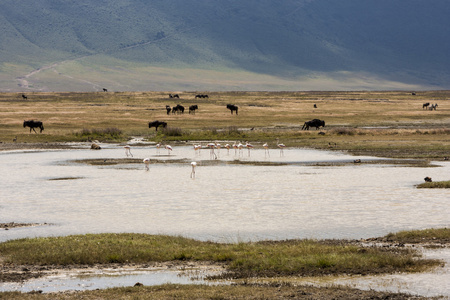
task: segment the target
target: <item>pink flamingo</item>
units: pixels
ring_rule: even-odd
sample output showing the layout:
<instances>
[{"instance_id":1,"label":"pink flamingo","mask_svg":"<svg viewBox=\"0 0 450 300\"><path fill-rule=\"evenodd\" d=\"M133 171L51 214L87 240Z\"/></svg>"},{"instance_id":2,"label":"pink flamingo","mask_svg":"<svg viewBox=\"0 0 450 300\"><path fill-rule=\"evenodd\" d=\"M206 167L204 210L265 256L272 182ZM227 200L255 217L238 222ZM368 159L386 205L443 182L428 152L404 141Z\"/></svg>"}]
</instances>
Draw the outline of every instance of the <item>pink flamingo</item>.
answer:
<instances>
[{"instance_id":1,"label":"pink flamingo","mask_svg":"<svg viewBox=\"0 0 450 300\"><path fill-rule=\"evenodd\" d=\"M157 151L156 151L159 156L160 152L161 145L159 142L157 145L156 143L156 147Z\"/></svg>"},{"instance_id":2,"label":"pink flamingo","mask_svg":"<svg viewBox=\"0 0 450 300\"><path fill-rule=\"evenodd\" d=\"M210 143L207 145L210 149L210 158L212 158L217 159L217 155L215 154L214 149L216 146L216 144L214 143Z\"/></svg>"},{"instance_id":3,"label":"pink flamingo","mask_svg":"<svg viewBox=\"0 0 450 300\"><path fill-rule=\"evenodd\" d=\"M125 145L124 147L125 149L125 153L127 157L129 156L133 157L132 153L131 152L131 147L129 145Z\"/></svg>"},{"instance_id":4,"label":"pink flamingo","mask_svg":"<svg viewBox=\"0 0 450 300\"><path fill-rule=\"evenodd\" d=\"M284 151L282 150L286 147L283 143L279 143L279 139L277 139L277 145L280 149L280 156L284 156Z\"/></svg>"},{"instance_id":5,"label":"pink flamingo","mask_svg":"<svg viewBox=\"0 0 450 300\"><path fill-rule=\"evenodd\" d=\"M244 146L240 141L239 144L237 146L239 150L239 157L241 155L242 151L242 150Z\"/></svg>"},{"instance_id":6,"label":"pink flamingo","mask_svg":"<svg viewBox=\"0 0 450 300\"><path fill-rule=\"evenodd\" d=\"M168 155L170 155L170 153L173 149L170 145L166 145L165 148L166 149L168 150Z\"/></svg>"},{"instance_id":7,"label":"pink flamingo","mask_svg":"<svg viewBox=\"0 0 450 300\"><path fill-rule=\"evenodd\" d=\"M235 141L233 145L232 145L235 150L235 156L237 154L238 146L236 142Z\"/></svg>"},{"instance_id":8,"label":"pink flamingo","mask_svg":"<svg viewBox=\"0 0 450 300\"><path fill-rule=\"evenodd\" d=\"M196 154L200 155L200 151L202 148L201 144L197 145L193 145L193 149L194 148Z\"/></svg>"},{"instance_id":9,"label":"pink flamingo","mask_svg":"<svg viewBox=\"0 0 450 300\"><path fill-rule=\"evenodd\" d=\"M192 168L190 177L194 179L195 177L195 169L197 165L197 163L195 162L191 162L191 164Z\"/></svg>"},{"instance_id":10,"label":"pink flamingo","mask_svg":"<svg viewBox=\"0 0 450 300\"><path fill-rule=\"evenodd\" d=\"M254 148L254 146L248 143L248 142L247 140L245 146L248 150L248 156L250 156L250 150Z\"/></svg>"},{"instance_id":11,"label":"pink flamingo","mask_svg":"<svg viewBox=\"0 0 450 300\"><path fill-rule=\"evenodd\" d=\"M149 171L150 158L145 158L144 160L143 158L143 163L144 161L146 171Z\"/></svg>"},{"instance_id":12,"label":"pink flamingo","mask_svg":"<svg viewBox=\"0 0 450 300\"><path fill-rule=\"evenodd\" d=\"M265 150L265 156L269 156L270 158L269 147L268 143L264 143L263 146L263 147Z\"/></svg>"}]
</instances>

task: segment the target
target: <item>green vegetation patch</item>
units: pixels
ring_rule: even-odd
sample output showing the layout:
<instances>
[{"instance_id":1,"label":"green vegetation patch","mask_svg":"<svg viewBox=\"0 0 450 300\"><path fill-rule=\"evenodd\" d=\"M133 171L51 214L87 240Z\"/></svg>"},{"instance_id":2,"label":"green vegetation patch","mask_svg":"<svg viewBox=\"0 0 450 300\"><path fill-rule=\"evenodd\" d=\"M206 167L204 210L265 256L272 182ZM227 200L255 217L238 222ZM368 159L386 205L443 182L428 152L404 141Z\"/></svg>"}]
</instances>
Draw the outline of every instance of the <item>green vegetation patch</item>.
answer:
<instances>
[{"instance_id":1,"label":"green vegetation patch","mask_svg":"<svg viewBox=\"0 0 450 300\"><path fill-rule=\"evenodd\" d=\"M373 247L364 247L350 243L335 243L306 240L269 241L226 244L197 241L192 239L159 235L135 234L89 234L63 237L24 239L9 241L0 244L0 252L5 262L21 265L87 265L117 263L141 263L179 261L201 261L222 263L227 266L228 272L225 277L241 278L252 277L269 277L291 275L356 274L369 274L399 271L420 271L439 262L432 260L416 259L418 254L412 249L396 249Z\"/></svg>"},{"instance_id":2,"label":"green vegetation patch","mask_svg":"<svg viewBox=\"0 0 450 300\"><path fill-rule=\"evenodd\" d=\"M429 229L419 230L405 231L401 231L397 233L392 233L388 234L385 238L386 240L391 242L410 243L438 242L439 243L450 243L450 228L440 228L438 229Z\"/></svg>"},{"instance_id":3,"label":"green vegetation patch","mask_svg":"<svg viewBox=\"0 0 450 300\"><path fill-rule=\"evenodd\" d=\"M450 180L448 181L443 181L431 182L427 182L417 185L417 188L450 188Z\"/></svg>"}]
</instances>

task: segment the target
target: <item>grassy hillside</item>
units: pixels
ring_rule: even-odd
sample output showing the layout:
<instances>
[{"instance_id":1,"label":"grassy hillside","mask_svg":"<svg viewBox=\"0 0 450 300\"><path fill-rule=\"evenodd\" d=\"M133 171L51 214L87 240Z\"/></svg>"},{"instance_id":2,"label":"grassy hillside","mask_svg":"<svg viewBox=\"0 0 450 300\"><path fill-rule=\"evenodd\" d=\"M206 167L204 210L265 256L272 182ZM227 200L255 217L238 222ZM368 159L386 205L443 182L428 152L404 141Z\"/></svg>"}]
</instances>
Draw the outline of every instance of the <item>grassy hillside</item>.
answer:
<instances>
[{"instance_id":1,"label":"grassy hillside","mask_svg":"<svg viewBox=\"0 0 450 300\"><path fill-rule=\"evenodd\" d=\"M264 76L273 76L279 83L272 85L269 89L324 89L356 89L413 88L448 88L450 63L450 19L450 2L443 1L410 0L407 5L401 0L385 1L329 0L243 1L161 0L145 1L141 0L61 1L3 0L0 5L0 90L93 90L91 82L81 83L85 78L78 71L88 73L93 69L99 86L111 85L128 90L143 90L139 79L144 80L158 68L163 68L166 73L179 69L190 71L165 77L164 81L170 89L185 90L197 89L198 85L189 79L189 72L197 69L200 81L210 79L207 74L201 76L201 70L216 70L218 81L226 81L231 72L247 72L258 82ZM26 79L34 85L18 84L17 77L24 77L32 71L55 64L43 80L33 74ZM239 86L239 79L230 84L225 84L225 90L235 85L238 90L256 89L260 84ZM60 63L68 61L77 65L74 72L60 68ZM222 90L222 83L208 84L208 89ZM300 88L293 86L289 81L300 81ZM327 88L329 80L336 82Z\"/></svg>"}]
</instances>

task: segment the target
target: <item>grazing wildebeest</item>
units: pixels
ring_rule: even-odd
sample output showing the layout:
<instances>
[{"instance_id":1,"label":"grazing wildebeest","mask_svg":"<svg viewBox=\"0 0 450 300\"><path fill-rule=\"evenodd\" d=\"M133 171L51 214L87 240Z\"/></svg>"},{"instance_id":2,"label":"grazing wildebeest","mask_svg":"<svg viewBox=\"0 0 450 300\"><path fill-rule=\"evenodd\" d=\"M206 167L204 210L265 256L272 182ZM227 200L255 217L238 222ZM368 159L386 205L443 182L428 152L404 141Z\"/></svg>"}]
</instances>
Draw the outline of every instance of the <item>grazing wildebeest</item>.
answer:
<instances>
[{"instance_id":1,"label":"grazing wildebeest","mask_svg":"<svg viewBox=\"0 0 450 300\"><path fill-rule=\"evenodd\" d=\"M436 104L432 104L429 108L429 110L436 110L437 106L438 106L437 102Z\"/></svg>"},{"instance_id":2,"label":"grazing wildebeest","mask_svg":"<svg viewBox=\"0 0 450 300\"><path fill-rule=\"evenodd\" d=\"M317 106L318 105L314 104L314 108L317 108Z\"/></svg>"},{"instance_id":3,"label":"grazing wildebeest","mask_svg":"<svg viewBox=\"0 0 450 300\"><path fill-rule=\"evenodd\" d=\"M172 109L171 108L169 105L166 105L167 116L168 115L169 115Z\"/></svg>"},{"instance_id":4,"label":"grazing wildebeest","mask_svg":"<svg viewBox=\"0 0 450 300\"><path fill-rule=\"evenodd\" d=\"M156 120L157 121L149 122L149 128L154 127L155 127L156 130L154 131L157 131L158 127L161 126L164 128L168 125L167 124L166 122L163 122Z\"/></svg>"},{"instance_id":5,"label":"grazing wildebeest","mask_svg":"<svg viewBox=\"0 0 450 300\"><path fill-rule=\"evenodd\" d=\"M423 104L423 110L425 107L425 109L431 104L428 102Z\"/></svg>"},{"instance_id":6,"label":"grazing wildebeest","mask_svg":"<svg viewBox=\"0 0 450 300\"><path fill-rule=\"evenodd\" d=\"M318 127L324 127L325 125L325 121L317 119L313 119L313 120L305 122L302 128L302 130L309 130L309 127L316 127L316 130L320 128Z\"/></svg>"},{"instance_id":7,"label":"grazing wildebeest","mask_svg":"<svg viewBox=\"0 0 450 300\"><path fill-rule=\"evenodd\" d=\"M27 98L28 97L24 94L22 94L22 98L26 100Z\"/></svg>"},{"instance_id":8,"label":"grazing wildebeest","mask_svg":"<svg viewBox=\"0 0 450 300\"><path fill-rule=\"evenodd\" d=\"M237 116L238 112L238 106L231 104L227 104L226 108L227 106L227 110L228 108L231 112L232 115L234 110L235 111Z\"/></svg>"},{"instance_id":9,"label":"grazing wildebeest","mask_svg":"<svg viewBox=\"0 0 450 300\"><path fill-rule=\"evenodd\" d=\"M198 105L192 105L190 106L189 107L189 114L191 114L191 110L194 115L196 113L194 112L198 109Z\"/></svg>"},{"instance_id":10,"label":"grazing wildebeest","mask_svg":"<svg viewBox=\"0 0 450 300\"><path fill-rule=\"evenodd\" d=\"M427 177L424 178L425 182L432 182L432 178L431 178L427 176Z\"/></svg>"},{"instance_id":11,"label":"grazing wildebeest","mask_svg":"<svg viewBox=\"0 0 450 300\"><path fill-rule=\"evenodd\" d=\"M173 94L175 95L169 94L169 97L172 98L178 98L179 99L180 98L178 94Z\"/></svg>"},{"instance_id":12,"label":"grazing wildebeest","mask_svg":"<svg viewBox=\"0 0 450 300\"><path fill-rule=\"evenodd\" d=\"M41 134L44 129L43 124L41 121L28 120L23 122L23 126L24 128L28 126L29 128L30 126L30 134L32 129L35 133L37 133L35 129L33 128L40 128L40 132Z\"/></svg>"},{"instance_id":13,"label":"grazing wildebeest","mask_svg":"<svg viewBox=\"0 0 450 300\"><path fill-rule=\"evenodd\" d=\"M204 94L198 94L194 97L197 98L209 98L208 95Z\"/></svg>"},{"instance_id":14,"label":"grazing wildebeest","mask_svg":"<svg viewBox=\"0 0 450 300\"><path fill-rule=\"evenodd\" d=\"M176 104L178 105L172 108L172 113L176 113L175 112L183 114L185 109L184 106L183 106L179 104Z\"/></svg>"},{"instance_id":15,"label":"grazing wildebeest","mask_svg":"<svg viewBox=\"0 0 450 300\"><path fill-rule=\"evenodd\" d=\"M105 92L109 91L105 88L103 88L103 91Z\"/></svg>"}]
</instances>

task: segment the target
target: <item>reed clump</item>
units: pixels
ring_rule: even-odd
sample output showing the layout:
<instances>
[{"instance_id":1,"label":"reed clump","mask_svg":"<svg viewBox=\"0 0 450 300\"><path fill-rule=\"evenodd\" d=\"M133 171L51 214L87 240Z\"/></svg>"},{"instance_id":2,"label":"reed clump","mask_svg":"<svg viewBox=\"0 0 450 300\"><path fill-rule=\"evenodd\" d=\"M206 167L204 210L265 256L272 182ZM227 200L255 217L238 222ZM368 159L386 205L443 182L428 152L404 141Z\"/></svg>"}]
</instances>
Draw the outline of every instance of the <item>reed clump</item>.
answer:
<instances>
[{"instance_id":1,"label":"reed clump","mask_svg":"<svg viewBox=\"0 0 450 300\"><path fill-rule=\"evenodd\" d=\"M197 241L192 239L159 235L135 234L89 234L63 237L24 239L10 241L0 244L0 252L5 262L21 265L87 265L117 263L139 263L185 261L200 261L222 263L226 265L228 272L225 276L237 278L295 275L354 274L369 274L399 271L418 271L438 262L430 260L416 259L417 253L412 250L371 247L364 247L349 243L334 243L311 240L298 240L231 243L227 244Z\"/></svg>"}]
</instances>

